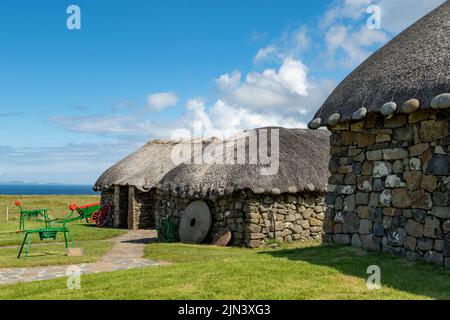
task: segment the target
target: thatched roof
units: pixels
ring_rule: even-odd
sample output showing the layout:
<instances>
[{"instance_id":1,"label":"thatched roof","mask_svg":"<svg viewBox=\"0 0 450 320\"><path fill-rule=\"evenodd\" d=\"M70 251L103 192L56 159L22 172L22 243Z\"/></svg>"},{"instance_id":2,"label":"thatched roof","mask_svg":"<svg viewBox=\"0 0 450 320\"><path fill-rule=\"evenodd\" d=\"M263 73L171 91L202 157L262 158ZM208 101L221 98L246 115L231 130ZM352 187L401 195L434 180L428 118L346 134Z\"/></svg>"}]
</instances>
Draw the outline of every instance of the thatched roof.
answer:
<instances>
[{"instance_id":1,"label":"thatched roof","mask_svg":"<svg viewBox=\"0 0 450 320\"><path fill-rule=\"evenodd\" d=\"M279 168L273 175L263 175L261 169L269 167L258 161L253 164L249 164L248 151L245 164L221 164L213 163L197 165L189 164L183 164L170 171L158 184L158 188L170 192L187 196L223 195L242 190L250 190L255 193L269 193L273 194L294 193L306 191L325 192L328 180L329 146L329 133L324 130L315 131L301 129L263 128L256 130L259 142L264 141L270 142L275 129L278 130L279 140ZM230 138L224 143L242 143L246 145L246 151L249 150L249 139L244 135ZM261 132L265 129L268 133L267 138L261 136ZM268 150L275 150L269 142ZM214 160L223 157L213 156Z\"/></svg>"},{"instance_id":2,"label":"thatched roof","mask_svg":"<svg viewBox=\"0 0 450 320\"><path fill-rule=\"evenodd\" d=\"M316 114L315 119L323 119L323 125L327 125L329 117L336 113L341 114L332 120L336 123L352 120L352 115L361 108L369 114L381 111L381 107L388 102L395 102L398 107L396 113L405 112L401 109L405 102L414 98L419 100L421 109L430 108L432 100L437 96L446 93L450 93L450 1L447 1L439 7L404 31L370 57L357 68L336 88ZM313 128L313 122L309 126Z\"/></svg>"},{"instance_id":3,"label":"thatched roof","mask_svg":"<svg viewBox=\"0 0 450 320\"><path fill-rule=\"evenodd\" d=\"M106 171L96 182L94 189L99 190L105 190L110 188L114 185L124 186L131 185L142 191L147 191L156 188L182 196L194 196L219 195L241 190L251 190L256 193L293 193L305 191L325 192L328 178L329 146L329 133L324 130L315 131L302 129L263 128L223 141L216 139L203 140L203 152L208 145L215 163L204 159L198 164L189 163L175 164L172 160L173 152L175 147L180 148L180 142L168 141L156 141L150 142ZM276 150L271 143L271 138L279 134L279 169L271 175L261 175L261 169L270 167L260 161L250 164L249 157L249 142L248 133L258 132L259 142L268 141L268 150ZM245 143L245 164L228 163L217 164L218 158L223 158L216 150L225 146L236 146L239 143ZM268 133L268 138L261 138L263 129ZM193 151L193 143L188 140L189 149ZM199 153L192 152L193 156ZM236 154L232 159L236 160Z\"/></svg>"},{"instance_id":4,"label":"thatched roof","mask_svg":"<svg viewBox=\"0 0 450 320\"><path fill-rule=\"evenodd\" d=\"M94 185L94 190L106 190L114 186L124 186L131 185L142 191L146 191L152 188L171 170L176 166L171 159L172 151L181 141L154 140L149 142L138 150L117 163L103 173ZM203 144L208 144L216 140L215 138L203 140Z\"/></svg>"}]
</instances>

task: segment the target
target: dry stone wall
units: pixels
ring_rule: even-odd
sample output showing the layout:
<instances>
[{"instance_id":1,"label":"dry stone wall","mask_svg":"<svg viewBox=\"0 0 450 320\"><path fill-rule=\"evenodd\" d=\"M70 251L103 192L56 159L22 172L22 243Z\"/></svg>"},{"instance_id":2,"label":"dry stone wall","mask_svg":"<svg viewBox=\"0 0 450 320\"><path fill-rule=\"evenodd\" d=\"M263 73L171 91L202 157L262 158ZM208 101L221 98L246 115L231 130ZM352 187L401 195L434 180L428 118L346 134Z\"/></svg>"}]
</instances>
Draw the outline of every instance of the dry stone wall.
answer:
<instances>
[{"instance_id":1,"label":"dry stone wall","mask_svg":"<svg viewBox=\"0 0 450 320\"><path fill-rule=\"evenodd\" d=\"M135 191L133 200L134 202L132 209L135 221L135 224L138 229L142 229L155 228L156 224L155 223L155 193L153 189L149 192Z\"/></svg>"},{"instance_id":2,"label":"dry stone wall","mask_svg":"<svg viewBox=\"0 0 450 320\"><path fill-rule=\"evenodd\" d=\"M420 258L450 267L450 162L449 153L450 147L449 114L430 110L406 115L396 115L390 119L374 116L353 124L345 123L332 127L329 190L326 199L326 210L324 226L325 240L391 253L395 253L413 259Z\"/></svg>"},{"instance_id":3,"label":"dry stone wall","mask_svg":"<svg viewBox=\"0 0 450 320\"><path fill-rule=\"evenodd\" d=\"M232 232L232 245L239 246L258 247L273 239L286 242L297 241L305 241L315 239L321 239L324 216L324 196L320 194L282 195L256 195L250 192L236 192L213 200L209 199L205 200L212 212L213 222L210 235L206 241L211 241L213 234L224 228L229 228ZM178 236L178 227L183 210L193 201L201 199L180 198L179 196L157 191L155 212L157 217L165 218L172 217L175 224L175 236Z\"/></svg>"}]
</instances>

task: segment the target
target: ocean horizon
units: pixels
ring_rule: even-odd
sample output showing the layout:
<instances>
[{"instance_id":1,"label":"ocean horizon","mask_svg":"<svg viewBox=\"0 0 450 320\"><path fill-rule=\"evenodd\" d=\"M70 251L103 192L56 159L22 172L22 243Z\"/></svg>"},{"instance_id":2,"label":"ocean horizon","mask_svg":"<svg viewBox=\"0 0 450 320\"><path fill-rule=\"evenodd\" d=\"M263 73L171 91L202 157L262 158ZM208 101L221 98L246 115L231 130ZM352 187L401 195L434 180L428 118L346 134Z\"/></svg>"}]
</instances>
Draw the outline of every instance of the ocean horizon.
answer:
<instances>
[{"instance_id":1,"label":"ocean horizon","mask_svg":"<svg viewBox=\"0 0 450 320\"><path fill-rule=\"evenodd\" d=\"M88 185L74 185L52 184L0 184L0 195L94 195L99 194L92 190L92 186Z\"/></svg>"}]
</instances>

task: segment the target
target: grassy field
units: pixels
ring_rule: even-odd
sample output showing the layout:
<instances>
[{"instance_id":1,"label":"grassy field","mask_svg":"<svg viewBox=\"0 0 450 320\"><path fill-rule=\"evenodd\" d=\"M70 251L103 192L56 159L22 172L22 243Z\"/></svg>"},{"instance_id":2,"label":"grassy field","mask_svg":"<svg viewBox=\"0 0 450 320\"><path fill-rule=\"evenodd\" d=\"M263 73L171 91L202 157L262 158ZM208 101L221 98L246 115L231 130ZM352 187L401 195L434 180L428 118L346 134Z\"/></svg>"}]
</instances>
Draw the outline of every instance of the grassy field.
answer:
<instances>
[{"instance_id":1,"label":"grassy field","mask_svg":"<svg viewBox=\"0 0 450 320\"><path fill-rule=\"evenodd\" d=\"M193 299L450 299L450 272L444 268L419 262L411 262L397 257L366 252L354 248L314 243L285 246L278 249L260 249L224 248L175 244L153 244L147 245L146 254L148 258L173 263L168 265L143 269L83 276L80 290L67 290L65 279L14 285L1 287L0 299ZM381 269L382 290L369 290L366 285L368 265L378 265Z\"/></svg>"},{"instance_id":2,"label":"grassy field","mask_svg":"<svg viewBox=\"0 0 450 320\"><path fill-rule=\"evenodd\" d=\"M71 202L80 205L87 204L95 202L99 200L99 196L0 196L0 239L0 268L42 266L91 262L95 261L108 252L112 245L110 241L103 241L125 233L125 230L121 230L105 228L97 228L82 221L72 223L71 228L72 234L77 246L83 248L85 255L82 257L67 257L65 247L63 243L63 235L59 234L56 241L48 242L41 242L36 234L33 238L29 258L18 259L16 258L20 242L23 238L23 234L15 232L18 228L18 211L14 204L16 200L21 201L24 209L45 208L49 208L49 214L53 217L63 217L70 213L68 206ZM26 228L37 228L43 225L39 222L26 222ZM6 222L6 207L10 208L9 222Z\"/></svg>"},{"instance_id":3,"label":"grassy field","mask_svg":"<svg viewBox=\"0 0 450 320\"><path fill-rule=\"evenodd\" d=\"M93 203L99 201L99 196L90 196L92 195L84 196L22 196L0 195L0 224L6 221L6 211L9 207L9 220L18 220L19 212L15 205L16 200L20 201L24 210L30 209L47 208L49 209L49 213L53 218L63 217L70 213L68 206L72 203L79 205L83 205Z\"/></svg>"},{"instance_id":4,"label":"grassy field","mask_svg":"<svg viewBox=\"0 0 450 320\"><path fill-rule=\"evenodd\" d=\"M29 256L26 258L17 259L17 253L18 249L15 247L0 247L0 268L27 267L57 265L68 265L92 262L96 261L107 253L112 247L112 241L79 241L76 246L83 248L84 254L82 257L67 257L64 243L51 243L39 246L32 246Z\"/></svg>"},{"instance_id":5,"label":"grassy field","mask_svg":"<svg viewBox=\"0 0 450 320\"><path fill-rule=\"evenodd\" d=\"M75 241L98 240L105 240L124 233L127 231L107 228L97 228L91 224L73 222L71 225L71 229L72 235ZM18 221L7 223L0 223L0 247L5 246L18 246L23 238L23 233L16 233L16 229L18 229ZM33 223L27 223L25 227L29 228L40 227L43 225L35 222ZM32 243L40 243L39 236L35 235L32 239ZM63 235L59 233L56 241L60 242L64 241Z\"/></svg>"}]
</instances>

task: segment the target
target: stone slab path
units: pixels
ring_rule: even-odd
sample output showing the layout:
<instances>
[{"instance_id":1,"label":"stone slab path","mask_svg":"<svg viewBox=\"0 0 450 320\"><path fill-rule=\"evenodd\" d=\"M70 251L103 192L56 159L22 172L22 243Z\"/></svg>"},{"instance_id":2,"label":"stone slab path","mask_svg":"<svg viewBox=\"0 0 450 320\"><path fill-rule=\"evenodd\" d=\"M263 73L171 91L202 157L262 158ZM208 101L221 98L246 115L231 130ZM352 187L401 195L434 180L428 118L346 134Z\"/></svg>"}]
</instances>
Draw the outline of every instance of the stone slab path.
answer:
<instances>
[{"instance_id":1,"label":"stone slab path","mask_svg":"<svg viewBox=\"0 0 450 320\"><path fill-rule=\"evenodd\" d=\"M154 261L143 258L144 250L145 245L156 240L157 235L155 230L131 230L124 235L117 237L113 239L114 243L113 248L97 262L93 263L88 263L76 265L82 274L90 274L104 272L110 272L120 270L127 270L137 268L141 268L159 265ZM11 284L22 282L36 281L53 279L68 276L67 272L70 265L60 265L58 266L32 267L28 268L16 268L0 269L0 285Z\"/></svg>"}]
</instances>

